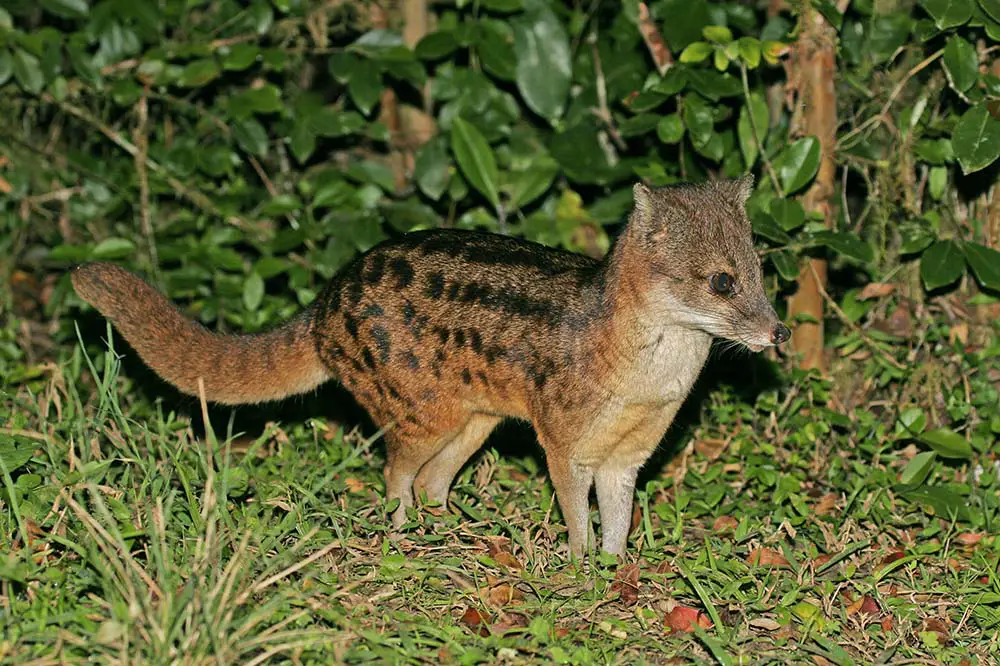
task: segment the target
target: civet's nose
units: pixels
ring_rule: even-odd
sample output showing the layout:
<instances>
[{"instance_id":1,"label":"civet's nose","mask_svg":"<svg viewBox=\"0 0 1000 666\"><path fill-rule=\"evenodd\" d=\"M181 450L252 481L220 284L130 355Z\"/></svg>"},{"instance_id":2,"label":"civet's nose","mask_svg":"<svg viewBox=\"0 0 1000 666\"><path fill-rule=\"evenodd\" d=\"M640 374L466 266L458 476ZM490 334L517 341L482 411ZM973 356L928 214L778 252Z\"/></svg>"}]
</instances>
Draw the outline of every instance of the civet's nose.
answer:
<instances>
[{"instance_id":1,"label":"civet's nose","mask_svg":"<svg viewBox=\"0 0 1000 666\"><path fill-rule=\"evenodd\" d=\"M776 345L779 345L787 341L790 337L791 333L788 327L782 323L778 323L773 330L771 336L771 342Z\"/></svg>"}]
</instances>

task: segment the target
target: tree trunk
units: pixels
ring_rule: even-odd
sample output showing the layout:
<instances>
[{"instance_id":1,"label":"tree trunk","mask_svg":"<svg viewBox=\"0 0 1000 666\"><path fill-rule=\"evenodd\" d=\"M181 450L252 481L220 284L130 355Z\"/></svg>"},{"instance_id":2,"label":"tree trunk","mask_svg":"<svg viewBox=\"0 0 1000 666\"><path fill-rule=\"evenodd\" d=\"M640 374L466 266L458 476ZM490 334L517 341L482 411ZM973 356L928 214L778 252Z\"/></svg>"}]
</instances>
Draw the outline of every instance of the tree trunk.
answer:
<instances>
[{"instance_id":1,"label":"tree trunk","mask_svg":"<svg viewBox=\"0 0 1000 666\"><path fill-rule=\"evenodd\" d=\"M836 170L834 157L837 123L835 87L836 67L835 51L836 31L810 3L803 3L800 35L795 49L796 65L797 109L792 123L795 134L816 136L820 142L821 158L816 179L801 201L807 210L821 213L828 229L833 227L834 215L831 201L834 195ZM800 367L826 370L826 359L824 354L823 297L827 275L827 265L824 259L809 258L803 267L798 278L798 290L789 300L788 307L790 320L803 315L816 321L802 321L794 326L791 347L800 357Z\"/></svg>"}]
</instances>

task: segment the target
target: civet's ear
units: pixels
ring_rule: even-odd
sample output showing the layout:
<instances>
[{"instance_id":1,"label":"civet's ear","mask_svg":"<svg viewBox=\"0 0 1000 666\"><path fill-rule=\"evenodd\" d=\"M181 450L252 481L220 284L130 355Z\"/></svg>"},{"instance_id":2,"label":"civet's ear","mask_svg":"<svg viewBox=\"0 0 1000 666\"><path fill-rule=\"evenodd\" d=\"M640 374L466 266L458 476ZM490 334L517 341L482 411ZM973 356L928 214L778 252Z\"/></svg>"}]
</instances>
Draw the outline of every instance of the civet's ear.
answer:
<instances>
[{"instance_id":1,"label":"civet's ear","mask_svg":"<svg viewBox=\"0 0 1000 666\"><path fill-rule=\"evenodd\" d=\"M644 226L649 224L653 215L653 194L649 187L641 182L637 182L633 188L634 205L632 217L633 223Z\"/></svg>"},{"instance_id":2,"label":"civet's ear","mask_svg":"<svg viewBox=\"0 0 1000 666\"><path fill-rule=\"evenodd\" d=\"M733 185L734 191L733 193L740 207L744 207L748 199L752 195L755 181L755 176L751 173L747 173L741 177L730 181Z\"/></svg>"}]
</instances>

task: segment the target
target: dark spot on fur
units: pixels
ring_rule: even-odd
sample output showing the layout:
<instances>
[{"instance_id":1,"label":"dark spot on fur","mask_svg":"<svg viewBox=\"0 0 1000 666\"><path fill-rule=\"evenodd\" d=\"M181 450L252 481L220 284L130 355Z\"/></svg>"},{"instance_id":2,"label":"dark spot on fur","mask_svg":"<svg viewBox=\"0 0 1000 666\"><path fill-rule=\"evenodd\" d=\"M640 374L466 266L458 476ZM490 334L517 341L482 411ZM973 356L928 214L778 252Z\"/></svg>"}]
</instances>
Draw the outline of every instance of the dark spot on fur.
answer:
<instances>
[{"instance_id":1,"label":"dark spot on fur","mask_svg":"<svg viewBox=\"0 0 1000 666\"><path fill-rule=\"evenodd\" d=\"M362 356L365 364L371 369L376 369L376 363L373 355L368 347L363 348Z\"/></svg>"},{"instance_id":2,"label":"dark spot on fur","mask_svg":"<svg viewBox=\"0 0 1000 666\"><path fill-rule=\"evenodd\" d=\"M443 293L444 285L444 276L440 271L429 274L427 288L425 293L428 298L435 299L439 299Z\"/></svg>"},{"instance_id":3,"label":"dark spot on fur","mask_svg":"<svg viewBox=\"0 0 1000 666\"><path fill-rule=\"evenodd\" d=\"M478 329L472 328L469 331L470 342L472 350L477 354L481 354L483 349L481 335Z\"/></svg>"},{"instance_id":4,"label":"dark spot on fur","mask_svg":"<svg viewBox=\"0 0 1000 666\"><path fill-rule=\"evenodd\" d=\"M467 384L471 384L472 379L471 374L468 368L462 370L461 376L463 383Z\"/></svg>"},{"instance_id":5,"label":"dark spot on fur","mask_svg":"<svg viewBox=\"0 0 1000 666\"><path fill-rule=\"evenodd\" d=\"M484 353L487 363L492 365L495 361L503 357L506 352L504 348L496 345L491 345L485 349Z\"/></svg>"},{"instance_id":6,"label":"dark spot on fur","mask_svg":"<svg viewBox=\"0 0 1000 666\"><path fill-rule=\"evenodd\" d=\"M446 328L442 327L435 327L434 331L438 334L441 344L446 344L448 341L450 335L450 331Z\"/></svg>"},{"instance_id":7,"label":"dark spot on fur","mask_svg":"<svg viewBox=\"0 0 1000 666\"><path fill-rule=\"evenodd\" d=\"M546 384L547 380L547 375L543 372L535 372L533 379L536 388L541 389Z\"/></svg>"},{"instance_id":8,"label":"dark spot on fur","mask_svg":"<svg viewBox=\"0 0 1000 666\"><path fill-rule=\"evenodd\" d=\"M408 326L410 325L416 315L416 311L411 302L407 301L404 305L402 309L402 313L404 318L404 323Z\"/></svg>"},{"instance_id":9,"label":"dark spot on fur","mask_svg":"<svg viewBox=\"0 0 1000 666\"><path fill-rule=\"evenodd\" d=\"M455 329L454 334L455 343L459 347L464 347L466 340L464 331L461 329Z\"/></svg>"},{"instance_id":10,"label":"dark spot on fur","mask_svg":"<svg viewBox=\"0 0 1000 666\"><path fill-rule=\"evenodd\" d=\"M462 285L460 282L453 282L449 287L446 296L448 300L456 300L459 293L461 291Z\"/></svg>"},{"instance_id":11,"label":"dark spot on fur","mask_svg":"<svg viewBox=\"0 0 1000 666\"><path fill-rule=\"evenodd\" d=\"M352 357L347 357L353 369L357 372L364 372L364 368L358 360Z\"/></svg>"},{"instance_id":12,"label":"dark spot on fur","mask_svg":"<svg viewBox=\"0 0 1000 666\"><path fill-rule=\"evenodd\" d=\"M446 357L445 353L443 352L444 351L439 349L435 351L435 360L439 363L444 362Z\"/></svg>"},{"instance_id":13,"label":"dark spot on fur","mask_svg":"<svg viewBox=\"0 0 1000 666\"><path fill-rule=\"evenodd\" d=\"M354 317L349 314L345 313L344 318L344 322L345 328L352 338L356 340L358 339L358 328L357 321Z\"/></svg>"},{"instance_id":14,"label":"dark spot on fur","mask_svg":"<svg viewBox=\"0 0 1000 666\"><path fill-rule=\"evenodd\" d=\"M373 317L378 317L383 316L384 312L383 308L379 305L374 303L366 306L363 310L360 315L362 319Z\"/></svg>"},{"instance_id":15,"label":"dark spot on fur","mask_svg":"<svg viewBox=\"0 0 1000 666\"><path fill-rule=\"evenodd\" d=\"M408 367L414 370L419 369L419 358L411 351L407 351L406 358Z\"/></svg>"},{"instance_id":16,"label":"dark spot on fur","mask_svg":"<svg viewBox=\"0 0 1000 666\"><path fill-rule=\"evenodd\" d=\"M357 305L360 301L363 294L363 284L359 281L352 281L347 285L348 297L352 305Z\"/></svg>"},{"instance_id":17,"label":"dark spot on fur","mask_svg":"<svg viewBox=\"0 0 1000 666\"><path fill-rule=\"evenodd\" d=\"M411 424L415 425L419 425L419 420L411 413L407 413L404 417L405 421Z\"/></svg>"},{"instance_id":18,"label":"dark spot on fur","mask_svg":"<svg viewBox=\"0 0 1000 666\"><path fill-rule=\"evenodd\" d=\"M373 338L379 351L379 355L380 361L384 364L388 362L390 357L390 334L383 326L373 326L371 332Z\"/></svg>"},{"instance_id":19,"label":"dark spot on fur","mask_svg":"<svg viewBox=\"0 0 1000 666\"><path fill-rule=\"evenodd\" d=\"M367 269L362 278L367 284L374 285L380 282L384 274L385 266L385 257L380 254L372 255L367 263Z\"/></svg>"},{"instance_id":20,"label":"dark spot on fur","mask_svg":"<svg viewBox=\"0 0 1000 666\"><path fill-rule=\"evenodd\" d=\"M407 287L412 283L414 276L413 266L404 257L396 257L390 263L390 269L396 280L395 289L403 289Z\"/></svg>"},{"instance_id":21,"label":"dark spot on fur","mask_svg":"<svg viewBox=\"0 0 1000 666\"><path fill-rule=\"evenodd\" d=\"M488 378L486 374L482 371L477 371L476 375L484 385L488 386L489 384Z\"/></svg>"}]
</instances>

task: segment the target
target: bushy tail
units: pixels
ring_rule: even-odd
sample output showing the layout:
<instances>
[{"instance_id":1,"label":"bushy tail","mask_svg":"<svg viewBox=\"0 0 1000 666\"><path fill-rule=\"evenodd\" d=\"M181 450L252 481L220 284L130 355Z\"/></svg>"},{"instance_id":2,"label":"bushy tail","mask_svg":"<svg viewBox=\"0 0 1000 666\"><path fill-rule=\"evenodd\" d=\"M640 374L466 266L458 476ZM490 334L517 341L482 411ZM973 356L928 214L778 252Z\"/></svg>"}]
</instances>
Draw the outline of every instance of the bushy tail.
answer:
<instances>
[{"instance_id":1,"label":"bushy tail","mask_svg":"<svg viewBox=\"0 0 1000 666\"><path fill-rule=\"evenodd\" d=\"M165 380L187 394L198 396L198 379L203 378L206 400L224 404L254 403L280 399L287 396L309 391L330 378L314 346L310 312L305 312L281 326L265 333L248 335L222 335L214 333L186 317L159 292L139 277L114 264L95 262L76 267L72 274L72 282L78 295L108 318L147 364Z\"/></svg>"}]
</instances>

